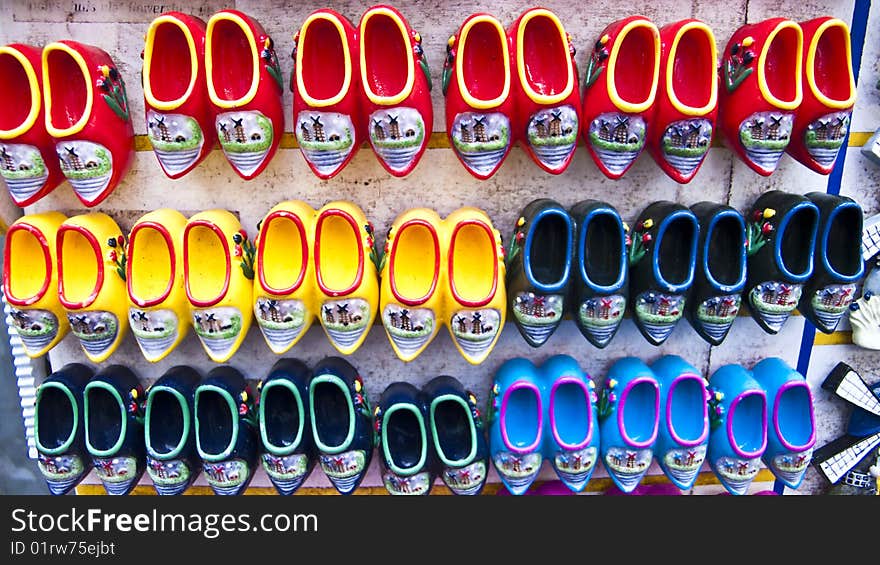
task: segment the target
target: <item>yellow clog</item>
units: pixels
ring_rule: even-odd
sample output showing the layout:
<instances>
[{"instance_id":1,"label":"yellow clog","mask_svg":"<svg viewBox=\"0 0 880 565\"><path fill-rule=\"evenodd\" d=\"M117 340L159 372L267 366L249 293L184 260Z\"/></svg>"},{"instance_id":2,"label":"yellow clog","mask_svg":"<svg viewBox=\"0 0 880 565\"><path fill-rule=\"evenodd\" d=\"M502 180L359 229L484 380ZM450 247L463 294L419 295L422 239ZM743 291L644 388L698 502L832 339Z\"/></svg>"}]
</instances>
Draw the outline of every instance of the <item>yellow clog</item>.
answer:
<instances>
[{"instance_id":1,"label":"yellow clog","mask_svg":"<svg viewBox=\"0 0 880 565\"><path fill-rule=\"evenodd\" d=\"M377 269L374 261L372 228L361 209L353 203L345 201L336 201L327 204L318 211L315 227L314 250L315 281L320 322L334 347L341 353L347 355L355 352L365 339L375 317L379 299L379 286Z\"/></svg>"},{"instance_id":2,"label":"yellow clog","mask_svg":"<svg viewBox=\"0 0 880 565\"><path fill-rule=\"evenodd\" d=\"M385 248L386 252L382 260L380 306L381 319L393 349L401 360L410 361L417 357L430 343L438 333L442 318L444 271L443 267L446 258L445 247L441 243L445 238L442 232L443 221L435 211L423 208L417 208L406 211L397 217L388 233Z\"/></svg>"},{"instance_id":3,"label":"yellow clog","mask_svg":"<svg viewBox=\"0 0 880 565\"><path fill-rule=\"evenodd\" d=\"M128 327L126 287L126 242L120 228L110 216L102 213L92 213L73 217L65 221L59 228L56 241L58 274L58 290L60 301L66 311L72 332L79 340L88 359L95 363L102 363L117 349Z\"/></svg>"},{"instance_id":4,"label":"yellow clog","mask_svg":"<svg viewBox=\"0 0 880 565\"><path fill-rule=\"evenodd\" d=\"M253 296L253 259L255 250L237 218L230 212L223 210L208 210L195 215L187 222L183 237L183 255L185 288L194 329L209 357L215 362L222 363L230 359L242 343L251 325L251 312Z\"/></svg>"},{"instance_id":5,"label":"yellow clog","mask_svg":"<svg viewBox=\"0 0 880 565\"><path fill-rule=\"evenodd\" d=\"M285 201L272 208L260 224L260 231L256 241L256 253L254 285L254 312L258 325L269 348L276 354L283 354L299 341L313 323L316 310L314 286L314 268L311 258L314 236L315 210L302 201Z\"/></svg>"},{"instance_id":6,"label":"yellow clog","mask_svg":"<svg viewBox=\"0 0 880 565\"><path fill-rule=\"evenodd\" d=\"M447 235L447 247L445 301L445 320L456 346L465 359L472 364L478 364L485 360L497 342L506 319L505 267L501 236L485 212L476 208L463 207L449 215L444 222Z\"/></svg>"},{"instance_id":7,"label":"yellow clog","mask_svg":"<svg viewBox=\"0 0 880 565\"><path fill-rule=\"evenodd\" d=\"M145 358L151 362L159 361L168 355L184 338L190 325L187 299L184 287L182 249L183 233L187 220L180 212L170 209L160 209L145 215L136 222L129 235L127 273L126 279L129 303L129 316L132 332Z\"/></svg>"},{"instance_id":8,"label":"yellow clog","mask_svg":"<svg viewBox=\"0 0 880 565\"><path fill-rule=\"evenodd\" d=\"M13 321L12 327L18 333L26 354L35 358L43 355L57 344L67 333L69 325L58 297L56 263L56 235L60 226L67 218L58 211L20 217L8 230L5 238L3 292L10 307Z\"/></svg>"}]
</instances>

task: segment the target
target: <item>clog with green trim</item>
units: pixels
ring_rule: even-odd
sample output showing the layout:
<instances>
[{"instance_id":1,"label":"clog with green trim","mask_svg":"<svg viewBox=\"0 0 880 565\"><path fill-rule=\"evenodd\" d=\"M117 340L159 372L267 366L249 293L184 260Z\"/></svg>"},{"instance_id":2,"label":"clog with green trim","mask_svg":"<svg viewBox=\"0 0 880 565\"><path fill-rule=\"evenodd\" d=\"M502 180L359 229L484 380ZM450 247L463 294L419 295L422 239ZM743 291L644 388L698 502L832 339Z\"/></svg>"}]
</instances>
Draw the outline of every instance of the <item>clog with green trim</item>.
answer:
<instances>
[{"instance_id":1,"label":"clog with green trim","mask_svg":"<svg viewBox=\"0 0 880 565\"><path fill-rule=\"evenodd\" d=\"M410 383L396 382L389 385L383 393L375 409L374 418L377 435L377 450L380 455L382 481L387 491L393 495L429 495L436 475L436 458L433 448L433 444L428 437L428 417L423 398L419 390Z\"/></svg>"}]
</instances>

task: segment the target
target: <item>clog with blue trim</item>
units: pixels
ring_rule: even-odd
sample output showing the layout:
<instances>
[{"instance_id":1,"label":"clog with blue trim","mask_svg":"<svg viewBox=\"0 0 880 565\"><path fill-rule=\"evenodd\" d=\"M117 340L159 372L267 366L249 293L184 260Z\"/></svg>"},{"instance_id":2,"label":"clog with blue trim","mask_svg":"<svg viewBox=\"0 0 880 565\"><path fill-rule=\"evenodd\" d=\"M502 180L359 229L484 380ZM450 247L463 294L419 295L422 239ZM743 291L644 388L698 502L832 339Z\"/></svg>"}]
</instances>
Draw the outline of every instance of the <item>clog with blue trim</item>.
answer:
<instances>
[{"instance_id":1,"label":"clog with blue trim","mask_svg":"<svg viewBox=\"0 0 880 565\"><path fill-rule=\"evenodd\" d=\"M42 51L43 97L45 105L45 128L55 142L55 148L61 170L84 206L93 207L105 200L125 176L134 158L134 134L124 80L110 55L97 47L67 40L48 44Z\"/></svg>"},{"instance_id":2,"label":"clog with blue trim","mask_svg":"<svg viewBox=\"0 0 880 565\"><path fill-rule=\"evenodd\" d=\"M409 383L396 382L389 385L382 394L374 412L377 442L377 450L380 456L382 482L391 495L429 495L436 476L436 459L433 442L429 441L428 433L428 416L423 397L418 389Z\"/></svg>"}]
</instances>

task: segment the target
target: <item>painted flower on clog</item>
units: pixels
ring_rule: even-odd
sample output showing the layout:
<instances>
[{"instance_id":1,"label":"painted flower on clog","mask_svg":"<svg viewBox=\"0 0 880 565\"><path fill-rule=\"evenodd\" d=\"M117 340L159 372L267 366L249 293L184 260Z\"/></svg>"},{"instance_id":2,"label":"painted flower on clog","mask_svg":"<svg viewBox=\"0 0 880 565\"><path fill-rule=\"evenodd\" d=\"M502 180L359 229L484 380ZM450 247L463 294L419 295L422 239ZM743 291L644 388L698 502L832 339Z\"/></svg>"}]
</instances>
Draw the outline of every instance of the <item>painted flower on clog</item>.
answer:
<instances>
[{"instance_id":1,"label":"painted flower on clog","mask_svg":"<svg viewBox=\"0 0 880 565\"><path fill-rule=\"evenodd\" d=\"M751 50L746 49L755 43L753 38L750 36L744 39L741 43L737 43L732 46L730 50L729 57L725 58L722 67L724 82L728 92L732 92L755 70L750 66L756 57Z\"/></svg>"}]
</instances>

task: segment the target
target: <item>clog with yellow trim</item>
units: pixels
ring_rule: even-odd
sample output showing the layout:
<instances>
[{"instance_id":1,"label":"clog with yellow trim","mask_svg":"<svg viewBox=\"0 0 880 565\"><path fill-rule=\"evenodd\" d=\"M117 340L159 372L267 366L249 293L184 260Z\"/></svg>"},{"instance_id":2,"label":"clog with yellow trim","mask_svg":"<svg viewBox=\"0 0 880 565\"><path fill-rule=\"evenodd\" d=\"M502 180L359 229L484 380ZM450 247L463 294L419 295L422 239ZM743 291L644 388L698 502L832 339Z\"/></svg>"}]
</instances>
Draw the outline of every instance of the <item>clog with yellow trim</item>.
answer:
<instances>
[{"instance_id":1,"label":"clog with yellow trim","mask_svg":"<svg viewBox=\"0 0 880 565\"><path fill-rule=\"evenodd\" d=\"M803 31L797 23L785 18L774 18L741 27L731 37L723 54L720 67L721 83L719 102L719 128L734 151L749 167L762 176L769 176L774 172L792 137L795 115L803 100L802 74L803 64Z\"/></svg>"},{"instance_id":2,"label":"clog with yellow trim","mask_svg":"<svg viewBox=\"0 0 880 565\"><path fill-rule=\"evenodd\" d=\"M659 82L654 115L651 119L647 143L648 149L662 170L675 181L683 184L689 182L698 171L710 148L715 128L718 104L717 50L712 29L703 22L693 19L687 19L662 27L659 32L662 45Z\"/></svg>"},{"instance_id":3,"label":"clog with yellow trim","mask_svg":"<svg viewBox=\"0 0 880 565\"><path fill-rule=\"evenodd\" d=\"M291 78L290 88L294 95L293 106L293 128L302 154L314 174L323 179L332 178L350 162L364 140L365 129L360 126L360 62L356 28L347 18L330 9L321 9L310 14L294 38L294 68Z\"/></svg>"},{"instance_id":4,"label":"clog with yellow trim","mask_svg":"<svg viewBox=\"0 0 880 565\"><path fill-rule=\"evenodd\" d=\"M64 179L55 152L53 139L46 132L42 88L41 52L39 48L20 44L0 45L0 78L4 85L0 101L0 177L4 181L15 204L20 207L29 206L53 190Z\"/></svg>"},{"instance_id":5,"label":"clog with yellow trim","mask_svg":"<svg viewBox=\"0 0 880 565\"><path fill-rule=\"evenodd\" d=\"M592 52L585 76L585 89L583 97L583 134L587 149L601 172L611 179L621 178L644 150L654 116L658 87L660 80L661 44L659 31L655 24L643 16L635 15L611 23L601 32Z\"/></svg>"},{"instance_id":6,"label":"clog with yellow trim","mask_svg":"<svg viewBox=\"0 0 880 565\"><path fill-rule=\"evenodd\" d=\"M134 225L129 235L126 280L129 304L130 326L143 355L149 362L156 362L166 357L185 337L190 326L188 304L184 286L182 247L183 243L182 237L187 221L179 211L168 209L160 209L142 216Z\"/></svg>"},{"instance_id":7,"label":"clog with yellow trim","mask_svg":"<svg viewBox=\"0 0 880 565\"><path fill-rule=\"evenodd\" d=\"M421 45L421 37L395 8L383 5L370 7L363 15L358 26L360 67L362 92L362 123L374 152L382 165L390 174L399 177L406 176L414 169L425 150L433 128L433 111L430 93L431 78Z\"/></svg>"},{"instance_id":8,"label":"clog with yellow trim","mask_svg":"<svg viewBox=\"0 0 880 565\"><path fill-rule=\"evenodd\" d=\"M849 131L852 110L856 97L856 87L853 73L850 32L848 25L840 19L829 17L821 17L800 24L804 34L804 43L803 100L795 115L791 141L785 150L794 158L812 170L827 175L833 170L837 157Z\"/></svg>"},{"instance_id":9,"label":"clog with yellow trim","mask_svg":"<svg viewBox=\"0 0 880 565\"><path fill-rule=\"evenodd\" d=\"M445 246L441 243L445 238L440 217L432 210L417 207L400 214L390 228L385 246L387 250L382 260L380 303L381 318L392 347L399 358L404 361L410 361L416 358L438 334L442 322L445 252Z\"/></svg>"},{"instance_id":10,"label":"clog with yellow trim","mask_svg":"<svg viewBox=\"0 0 880 565\"><path fill-rule=\"evenodd\" d=\"M374 321L379 300L379 281L373 246L373 229L363 212L357 205L346 201L335 201L327 204L318 211L315 224L314 247L314 263L315 283L317 291L315 304L321 324L331 343L341 354L348 355L357 350L365 339Z\"/></svg>"},{"instance_id":11,"label":"clog with yellow trim","mask_svg":"<svg viewBox=\"0 0 880 565\"><path fill-rule=\"evenodd\" d=\"M299 341L313 323L316 313L314 278L314 266L311 255L314 237L315 210L302 201L285 201L272 208L260 224L260 231L256 239L256 252L253 308L257 323L269 348L276 354L283 354Z\"/></svg>"},{"instance_id":12,"label":"clog with yellow trim","mask_svg":"<svg viewBox=\"0 0 880 565\"><path fill-rule=\"evenodd\" d=\"M214 147L216 135L208 102L204 63L206 23L194 16L172 11L163 14L152 21L146 35L142 76L148 137L160 166L167 176L173 179L180 178L200 163Z\"/></svg>"},{"instance_id":13,"label":"clog with yellow trim","mask_svg":"<svg viewBox=\"0 0 880 565\"><path fill-rule=\"evenodd\" d=\"M514 115L514 97L512 93L512 76L510 51L506 33L501 23L494 17L484 12L468 16L457 33L449 39L443 74L443 87L446 104L446 129L450 144L464 167L475 177L482 180L488 179L498 170L510 151L512 137L511 120Z\"/></svg>"},{"instance_id":14,"label":"clog with yellow trim","mask_svg":"<svg viewBox=\"0 0 880 565\"><path fill-rule=\"evenodd\" d=\"M59 227L56 238L56 249L59 299L66 312L72 333L79 339L83 350L90 361L100 363L106 360L118 347L128 329L128 302L126 294L126 242L121 230L111 217L102 213L90 213L69 218Z\"/></svg>"},{"instance_id":15,"label":"clog with yellow trim","mask_svg":"<svg viewBox=\"0 0 880 565\"><path fill-rule=\"evenodd\" d=\"M11 225L5 236L3 292L11 310L12 326L20 338L26 354L35 358L43 355L55 346L67 333L69 325L57 293L56 248L56 235L60 226L67 218L59 212L45 212L21 217Z\"/></svg>"},{"instance_id":16,"label":"clog with yellow trim","mask_svg":"<svg viewBox=\"0 0 880 565\"><path fill-rule=\"evenodd\" d=\"M214 124L221 148L234 171L245 180L253 179L265 169L277 150L284 127L281 71L271 38L255 20L237 10L222 10L211 16L207 23L205 45L205 63L208 95L214 118Z\"/></svg>"},{"instance_id":17,"label":"clog with yellow trim","mask_svg":"<svg viewBox=\"0 0 880 565\"><path fill-rule=\"evenodd\" d=\"M522 147L543 170L553 174L562 173L569 165L576 149L581 120L581 101L577 67L574 59L575 49L559 18L552 12L543 8L532 8L523 13L508 30L508 38L513 50L513 57L516 74L514 93L516 108L513 130Z\"/></svg>"},{"instance_id":18,"label":"clog with yellow trim","mask_svg":"<svg viewBox=\"0 0 880 565\"><path fill-rule=\"evenodd\" d=\"M483 362L497 343L506 319L507 308L504 255L500 233L496 230L487 214L481 210L471 207L457 209L444 220L447 239L443 244L447 252L447 259L444 265L445 322L458 350L468 362L475 365Z\"/></svg>"},{"instance_id":19,"label":"clog with yellow trim","mask_svg":"<svg viewBox=\"0 0 880 565\"><path fill-rule=\"evenodd\" d=\"M86 207L94 207L108 197L126 174L134 158L134 134L124 81L110 55L97 47L67 40L48 44L42 51L43 97L45 104L45 128L54 139L61 170L73 188L76 195Z\"/></svg>"},{"instance_id":20,"label":"clog with yellow trim","mask_svg":"<svg viewBox=\"0 0 880 565\"><path fill-rule=\"evenodd\" d=\"M194 330L211 360L218 363L226 362L233 356L243 341L251 325L252 315L254 245L249 240L238 219L229 211L216 209L202 212L190 218L183 232L183 259L184 283Z\"/></svg>"}]
</instances>

